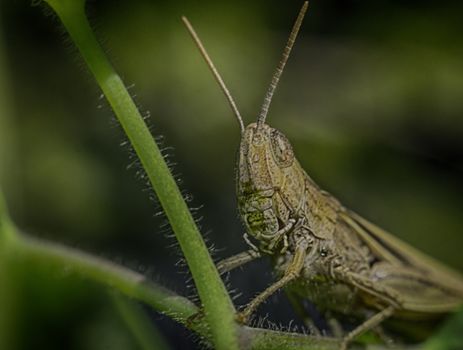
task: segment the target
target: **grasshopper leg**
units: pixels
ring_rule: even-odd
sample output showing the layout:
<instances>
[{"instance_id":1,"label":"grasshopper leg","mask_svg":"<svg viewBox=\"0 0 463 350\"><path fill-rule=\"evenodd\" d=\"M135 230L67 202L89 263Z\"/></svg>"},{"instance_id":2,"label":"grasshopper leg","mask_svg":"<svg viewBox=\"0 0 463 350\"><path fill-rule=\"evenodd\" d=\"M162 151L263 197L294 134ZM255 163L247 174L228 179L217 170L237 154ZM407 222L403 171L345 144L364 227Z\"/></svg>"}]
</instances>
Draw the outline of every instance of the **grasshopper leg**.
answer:
<instances>
[{"instance_id":1,"label":"grasshopper leg","mask_svg":"<svg viewBox=\"0 0 463 350\"><path fill-rule=\"evenodd\" d=\"M240 253L220 261L217 265L217 268L220 274L225 273L245 264L258 258L261 256L260 253L252 249Z\"/></svg>"},{"instance_id":2,"label":"grasshopper leg","mask_svg":"<svg viewBox=\"0 0 463 350\"><path fill-rule=\"evenodd\" d=\"M222 260L217 264L217 268L220 274L223 274L236 268L258 258L261 256L259 252L253 249L251 249L232 256L228 258ZM201 307L199 312L191 316L187 320L187 324L193 324L201 319L205 315Z\"/></svg>"},{"instance_id":3,"label":"grasshopper leg","mask_svg":"<svg viewBox=\"0 0 463 350\"><path fill-rule=\"evenodd\" d=\"M393 347L395 344L395 340L388 335L380 324L373 329L372 330L387 347Z\"/></svg>"},{"instance_id":4,"label":"grasshopper leg","mask_svg":"<svg viewBox=\"0 0 463 350\"><path fill-rule=\"evenodd\" d=\"M346 350L348 343L352 341L356 337L362 333L366 331L376 327L382 322L393 314L396 309L394 306L389 306L377 313L346 335L343 339L340 348L342 350Z\"/></svg>"},{"instance_id":5,"label":"grasshopper leg","mask_svg":"<svg viewBox=\"0 0 463 350\"><path fill-rule=\"evenodd\" d=\"M367 293L376 297L383 301L387 306L379 312L375 314L344 337L343 341L341 345L341 350L345 350L347 348L347 344L360 334L379 325L383 321L392 315L394 311L401 307L402 301L398 294L388 288L378 285L373 285L371 281L363 276L347 270L338 270L340 279L348 281L352 285Z\"/></svg>"},{"instance_id":6,"label":"grasshopper leg","mask_svg":"<svg viewBox=\"0 0 463 350\"><path fill-rule=\"evenodd\" d=\"M237 313L237 320L241 323L246 324L250 316L260 304L266 300L270 296L278 290L286 285L293 280L299 276L301 271L303 267L306 254L307 244L303 243L296 248L295 254L293 259L282 278L266 289L251 301L242 312Z\"/></svg>"},{"instance_id":7,"label":"grasshopper leg","mask_svg":"<svg viewBox=\"0 0 463 350\"><path fill-rule=\"evenodd\" d=\"M357 273L352 272L348 270L338 269L335 273L340 281L345 281L349 284L354 286L363 291L367 294L375 297L382 301L384 305L390 305L396 309L401 307L403 303L402 299L399 294L390 288L388 288L379 284L375 284L369 279Z\"/></svg>"},{"instance_id":8,"label":"grasshopper leg","mask_svg":"<svg viewBox=\"0 0 463 350\"><path fill-rule=\"evenodd\" d=\"M250 249L243 252L229 257L220 261L217 265L217 269L221 275L238 267L247 263L260 257L260 253L254 249ZM187 324L192 324L200 320L204 315L202 308L199 312L188 318Z\"/></svg>"}]
</instances>

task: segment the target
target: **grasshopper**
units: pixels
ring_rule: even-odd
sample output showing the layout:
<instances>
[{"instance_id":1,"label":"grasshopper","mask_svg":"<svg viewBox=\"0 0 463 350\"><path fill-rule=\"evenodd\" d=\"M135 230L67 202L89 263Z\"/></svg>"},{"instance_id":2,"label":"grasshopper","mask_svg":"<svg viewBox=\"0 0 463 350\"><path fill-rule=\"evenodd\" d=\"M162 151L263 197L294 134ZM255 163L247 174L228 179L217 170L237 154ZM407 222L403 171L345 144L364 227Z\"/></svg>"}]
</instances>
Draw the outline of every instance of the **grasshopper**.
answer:
<instances>
[{"instance_id":1,"label":"grasshopper","mask_svg":"<svg viewBox=\"0 0 463 350\"><path fill-rule=\"evenodd\" d=\"M241 135L237 165L237 194L240 215L246 227L244 238L251 249L221 261L218 265L218 270L223 273L263 256L271 256L278 280L253 299L237 316L238 321L245 324L257 307L276 291L284 287L292 294L300 298L307 298L323 310L346 315L355 315L364 319L361 324L343 336L340 349L346 349L349 342L365 331L376 328L388 318L408 320L432 320L455 310L463 303L463 278L457 273L386 232L345 207L334 197L319 187L304 170L296 159L291 144L282 132L266 124L266 118L271 100L286 63L308 6L306 1L297 18L267 93L257 121L246 127L233 99L189 21L183 16L184 22L224 93L240 125Z\"/></svg>"}]
</instances>

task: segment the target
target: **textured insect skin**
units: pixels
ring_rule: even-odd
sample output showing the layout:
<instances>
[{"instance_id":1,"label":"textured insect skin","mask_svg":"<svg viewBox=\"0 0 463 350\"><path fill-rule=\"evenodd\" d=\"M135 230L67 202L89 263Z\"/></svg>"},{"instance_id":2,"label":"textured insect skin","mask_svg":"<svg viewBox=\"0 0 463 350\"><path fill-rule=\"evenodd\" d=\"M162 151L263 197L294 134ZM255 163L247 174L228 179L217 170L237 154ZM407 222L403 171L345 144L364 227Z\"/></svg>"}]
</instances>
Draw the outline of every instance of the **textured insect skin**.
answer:
<instances>
[{"instance_id":1,"label":"textured insect skin","mask_svg":"<svg viewBox=\"0 0 463 350\"><path fill-rule=\"evenodd\" d=\"M281 132L265 123L270 103L308 6L306 1L299 13L271 83L256 123L244 127L244 122L231 95L196 33L187 19L182 19L224 93L240 125L241 139L237 164L236 182L239 211L246 228L245 239L251 249L219 262L217 267L221 274L265 255L272 257L278 280L253 299L236 317L239 322L246 323L257 307L276 291L285 287L291 296L310 299L321 311L328 311L364 319L362 324L344 336L340 349L345 349L350 341L363 332L378 326L389 317L407 320L424 320L438 318L457 309L463 302L463 278L457 273L379 228L343 206L339 201L318 186L307 174L297 160L289 141Z\"/></svg>"},{"instance_id":2,"label":"textured insect skin","mask_svg":"<svg viewBox=\"0 0 463 350\"><path fill-rule=\"evenodd\" d=\"M290 237L292 245L297 237L288 234L295 231L293 227L298 226L301 233L316 232L316 238L332 238L336 223L337 212L340 207L339 203L325 192L320 191L313 181L309 178L295 158L290 143L282 133L264 124L259 127L254 123L247 127L241 142L238 162L237 193L240 213L250 234L260 242L260 251L271 253L282 244L281 250L285 251ZM288 232L283 229L287 226Z\"/></svg>"},{"instance_id":3,"label":"textured insect skin","mask_svg":"<svg viewBox=\"0 0 463 350\"><path fill-rule=\"evenodd\" d=\"M344 346L358 334L377 325L390 316L411 320L433 318L455 310L463 301L463 280L459 275L370 223L344 207L332 196L318 187L299 164L287 139L281 132L267 125L253 123L246 128L241 140L237 170L237 191L239 210L249 234L256 243L256 256L269 255L273 258L276 275L282 279L291 275L287 282L289 290L300 297L308 298L323 310L329 310L349 315L353 314L365 317L375 312L379 315L370 325L367 321L345 338ZM244 323L262 300L258 295L238 317ZM302 250L302 262L297 269L292 268L297 252ZM222 270L228 270L226 261L218 266Z\"/></svg>"}]
</instances>

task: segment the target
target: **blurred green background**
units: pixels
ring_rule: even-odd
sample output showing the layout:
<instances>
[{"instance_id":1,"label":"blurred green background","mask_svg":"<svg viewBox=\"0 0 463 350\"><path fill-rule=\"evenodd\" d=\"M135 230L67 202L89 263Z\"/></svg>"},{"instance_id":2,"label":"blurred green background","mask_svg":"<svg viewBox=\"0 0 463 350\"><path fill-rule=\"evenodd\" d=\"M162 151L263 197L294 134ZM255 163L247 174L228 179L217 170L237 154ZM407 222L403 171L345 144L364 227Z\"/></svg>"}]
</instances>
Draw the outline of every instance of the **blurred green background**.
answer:
<instances>
[{"instance_id":1,"label":"blurred green background","mask_svg":"<svg viewBox=\"0 0 463 350\"><path fill-rule=\"evenodd\" d=\"M323 187L338 197L343 203L408 242L463 272L463 185L463 3L459 1L422 1L312 0L307 17L271 107L268 122L286 133L306 171ZM178 265L179 251L159 212L126 146L118 146L126 140L80 57L57 20L45 6L31 7L29 2L5 1L0 2L0 179L13 219L25 232L74 246L132 267L184 295L194 295L186 268ZM153 135L164 137L164 144L184 189L193 196L191 207L202 207L196 214L218 260L244 249L242 226L237 215L234 182L235 157L240 131L227 103L179 19L186 14L196 28L234 96L246 122L254 121L291 27L302 2L268 1L88 1L89 18L100 42L145 114L149 112ZM0 310L10 310L2 334L8 334L12 349L138 349L137 343L106 290L61 270L25 262L0 272L0 296L10 296L0 301ZM236 301L242 305L272 280L269 262L262 261L232 275L230 285L243 294ZM172 348L197 348L197 341L184 329L150 310L145 310ZM260 311L261 316L270 313L270 320L286 324L294 317L283 295L276 295Z\"/></svg>"}]
</instances>

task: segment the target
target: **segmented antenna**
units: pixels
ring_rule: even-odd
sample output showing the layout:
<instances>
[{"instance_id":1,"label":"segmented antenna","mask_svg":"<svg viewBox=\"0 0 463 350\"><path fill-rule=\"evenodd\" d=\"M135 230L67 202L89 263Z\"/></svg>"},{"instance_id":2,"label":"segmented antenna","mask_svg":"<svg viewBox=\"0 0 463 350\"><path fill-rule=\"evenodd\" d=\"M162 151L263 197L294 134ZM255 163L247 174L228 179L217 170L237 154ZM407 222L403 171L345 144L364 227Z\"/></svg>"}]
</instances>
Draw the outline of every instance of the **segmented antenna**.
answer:
<instances>
[{"instance_id":1,"label":"segmented antenna","mask_svg":"<svg viewBox=\"0 0 463 350\"><path fill-rule=\"evenodd\" d=\"M207 64L211 70L216 80L219 84L227 99L239 123L240 129L243 135L245 128L243 120L233 99L222 78L215 67L207 52L202 43L191 24L185 16L182 16L182 20L187 28L195 43L199 49L201 53Z\"/></svg>"},{"instance_id":2,"label":"segmented antenna","mask_svg":"<svg viewBox=\"0 0 463 350\"><path fill-rule=\"evenodd\" d=\"M284 68L287 61L296 38L302 23L304 17L308 7L308 1L305 1L299 13L295 23L293 27L286 45L283 52L282 57L272 78L272 80L266 94L257 122L258 127L265 123L266 118L273 95L275 91Z\"/></svg>"}]
</instances>

